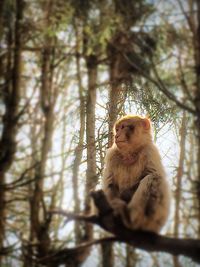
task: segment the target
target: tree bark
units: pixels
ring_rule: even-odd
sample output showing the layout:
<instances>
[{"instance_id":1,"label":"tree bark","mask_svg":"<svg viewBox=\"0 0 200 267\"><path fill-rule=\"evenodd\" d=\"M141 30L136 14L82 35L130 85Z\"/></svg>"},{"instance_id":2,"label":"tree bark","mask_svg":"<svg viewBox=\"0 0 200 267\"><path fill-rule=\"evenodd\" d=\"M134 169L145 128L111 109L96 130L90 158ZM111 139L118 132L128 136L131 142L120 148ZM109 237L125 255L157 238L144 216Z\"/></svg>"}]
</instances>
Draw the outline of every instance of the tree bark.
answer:
<instances>
[{"instance_id":1,"label":"tree bark","mask_svg":"<svg viewBox=\"0 0 200 267\"><path fill-rule=\"evenodd\" d=\"M187 112L183 111L183 116L180 131L180 151L178 168L176 177L175 186L176 184L175 199L175 206L174 225L174 237L177 238L179 237L180 216L180 208L181 196L182 182L182 178L184 171L185 150L186 138L186 113ZM180 264L177 256L174 256L173 259L174 265L175 267L179 267L181 266Z\"/></svg>"},{"instance_id":2,"label":"tree bark","mask_svg":"<svg viewBox=\"0 0 200 267\"><path fill-rule=\"evenodd\" d=\"M38 138L36 129L37 125L36 123L37 117L35 118L33 118L33 124L30 128L30 133L31 147L32 153L31 164L29 165L33 166L37 161L37 149L38 145L37 140ZM29 247L25 247L23 255L24 255L23 263L23 267L34 267L34 254L35 248L31 246L27 246ZM34 229L31 222L32 216L31 212L29 212L29 236L28 241L31 245L33 243L35 238L35 234ZM34 189L34 184L30 183L28 186L28 195L31 196L32 196ZM35 171L33 168L30 174L31 179L33 179L35 176ZM31 205L32 197L30 197L29 200L29 206L31 210ZM38 108L38 104L34 111L38 113L39 112Z\"/></svg>"},{"instance_id":3,"label":"tree bark","mask_svg":"<svg viewBox=\"0 0 200 267\"><path fill-rule=\"evenodd\" d=\"M97 183L96 162L96 154L95 131L95 115L96 95L97 73L97 60L96 56L92 55L87 57L86 58L87 69L88 75L88 87L86 109L86 130L87 152L87 165L86 178L86 182L85 195L86 193L85 202L85 209L86 213L89 213L90 209L90 203L89 194L90 190L94 189ZM85 239L88 240L92 238L92 226L88 224L86 225L85 234L86 234Z\"/></svg>"},{"instance_id":4,"label":"tree bark","mask_svg":"<svg viewBox=\"0 0 200 267\"><path fill-rule=\"evenodd\" d=\"M126 267L135 267L137 264L137 255L134 248L127 244L126 247Z\"/></svg>"},{"instance_id":5,"label":"tree bark","mask_svg":"<svg viewBox=\"0 0 200 267\"><path fill-rule=\"evenodd\" d=\"M56 103L57 97L58 92L54 90L53 83L53 79L55 64L54 66L55 43L56 38L53 38L47 34L44 39L44 44L41 56L41 76L40 99L40 105L42 112L44 120L43 131L43 135L41 143L41 154L39 155L38 164L35 169L35 182L34 186L33 193L30 203L31 221L31 231L38 242L37 252L39 259L48 255L51 244L51 240L49 234L49 228L51 220L47 213L43 193L43 186L46 166L49 150L50 152L54 126L54 122L55 118L54 113L54 108ZM48 27L52 11L52 6L53 2L51 0L46 3L45 11L46 9L46 23ZM50 261L47 266L52 266Z\"/></svg>"},{"instance_id":6,"label":"tree bark","mask_svg":"<svg viewBox=\"0 0 200 267\"><path fill-rule=\"evenodd\" d=\"M5 3L6 1L5 0L1 0L0 3L0 41L3 35L3 28L4 24L3 26L4 22L3 15Z\"/></svg>"},{"instance_id":7,"label":"tree bark","mask_svg":"<svg viewBox=\"0 0 200 267\"><path fill-rule=\"evenodd\" d=\"M196 112L196 119L195 126L197 130L197 198L199 202L199 209L198 207L199 213L199 221L200 223L200 7L200 3L198 0L196 1L197 9L197 20L196 31L194 37L194 56L196 75L196 84L195 97L194 101ZM200 224L199 223L198 235L200 238Z\"/></svg>"},{"instance_id":8,"label":"tree bark","mask_svg":"<svg viewBox=\"0 0 200 267\"><path fill-rule=\"evenodd\" d=\"M104 243L104 245L103 243L101 247L102 251L102 267L108 267L113 266L114 263L113 248L112 244L108 243ZM111 260L110 258L111 256Z\"/></svg>"},{"instance_id":9,"label":"tree bark","mask_svg":"<svg viewBox=\"0 0 200 267\"><path fill-rule=\"evenodd\" d=\"M78 179L79 169L81 162L83 151L84 136L85 130L85 122L86 118L85 105L85 99L83 93L83 89L81 76L80 55L79 57L80 49L80 42L78 33L78 29L79 28L75 27L76 37L76 63L77 77L79 96L80 105L79 112L80 123L79 134L79 139L78 144L75 150L75 158L73 163L72 172L73 173L72 178L73 189L74 207L75 212L79 213L80 212L80 208L79 189ZM82 238L80 226L79 222L75 222L74 228L75 236L75 242L76 244L80 243L80 242Z\"/></svg>"},{"instance_id":10,"label":"tree bark","mask_svg":"<svg viewBox=\"0 0 200 267\"><path fill-rule=\"evenodd\" d=\"M18 116L20 96L21 66L21 22L23 15L23 0L16 0L16 11L14 39L13 67L12 64L10 47L12 43L11 36L8 37L9 41L8 48L9 49L8 53L7 68L8 74L8 78L6 81L6 85L4 93L5 105L5 113L3 119L3 129L2 136L0 142L0 185L3 185L5 182L5 177L6 173L9 169L12 163L16 149L16 142L15 140L17 132ZM5 234L5 203L6 193L2 186L0 194L0 250L3 246ZM10 35L11 31L7 34ZM11 78L9 77L11 73Z\"/></svg>"},{"instance_id":11,"label":"tree bark","mask_svg":"<svg viewBox=\"0 0 200 267\"><path fill-rule=\"evenodd\" d=\"M113 142L113 128L114 124L116 121L118 116L121 109L121 105L120 105L123 99L122 96L123 89L122 86L122 81L120 78L122 74L121 70L121 66L123 63L124 59L121 54L115 46L115 44L111 44L108 48L109 66L109 79L110 83L109 100L109 131L108 146L111 147Z\"/></svg>"},{"instance_id":12,"label":"tree bark","mask_svg":"<svg viewBox=\"0 0 200 267\"><path fill-rule=\"evenodd\" d=\"M95 112L96 98L97 64L97 60L96 56L90 55L85 57L87 67L88 77L88 88L86 102L86 130L87 152L87 167L86 174L85 197L85 213L88 214L90 213L90 201L89 193L95 186L97 182L96 165L96 155L95 132ZM70 264L68 260L65 266L75 266L80 266L85 260L88 256L91 248L87 246L86 248L77 253L74 259ZM81 237L81 242L92 240L93 236L93 226L89 223L85 223L83 227L83 234ZM85 112L84 109L84 102L82 102L82 108L81 112ZM80 114L82 118L82 124L84 120L83 114ZM83 124L82 125L82 132L83 130Z\"/></svg>"}]
</instances>

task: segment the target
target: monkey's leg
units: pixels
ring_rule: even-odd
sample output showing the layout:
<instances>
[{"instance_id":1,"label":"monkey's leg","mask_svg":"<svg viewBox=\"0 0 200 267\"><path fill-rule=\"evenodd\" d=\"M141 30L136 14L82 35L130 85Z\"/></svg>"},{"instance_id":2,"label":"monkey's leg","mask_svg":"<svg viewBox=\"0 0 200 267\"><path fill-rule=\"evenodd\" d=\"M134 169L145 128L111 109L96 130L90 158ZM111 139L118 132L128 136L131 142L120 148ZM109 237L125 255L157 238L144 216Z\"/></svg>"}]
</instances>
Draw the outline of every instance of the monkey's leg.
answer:
<instances>
[{"instance_id":1,"label":"monkey's leg","mask_svg":"<svg viewBox=\"0 0 200 267\"><path fill-rule=\"evenodd\" d=\"M130 228L130 223L131 223L130 219L129 212L128 208L127 203L119 198L117 198L113 199L110 203L110 204L113 209L113 214L114 216L122 221L123 225L127 227L128 228Z\"/></svg>"},{"instance_id":2,"label":"monkey's leg","mask_svg":"<svg viewBox=\"0 0 200 267\"><path fill-rule=\"evenodd\" d=\"M168 210L165 199L165 190L166 192L164 180L156 174L149 174L141 181L139 186L128 205L129 215L130 213L131 227L133 229L138 229L147 230L151 231L158 232L164 224L166 220L168 214Z\"/></svg>"}]
</instances>

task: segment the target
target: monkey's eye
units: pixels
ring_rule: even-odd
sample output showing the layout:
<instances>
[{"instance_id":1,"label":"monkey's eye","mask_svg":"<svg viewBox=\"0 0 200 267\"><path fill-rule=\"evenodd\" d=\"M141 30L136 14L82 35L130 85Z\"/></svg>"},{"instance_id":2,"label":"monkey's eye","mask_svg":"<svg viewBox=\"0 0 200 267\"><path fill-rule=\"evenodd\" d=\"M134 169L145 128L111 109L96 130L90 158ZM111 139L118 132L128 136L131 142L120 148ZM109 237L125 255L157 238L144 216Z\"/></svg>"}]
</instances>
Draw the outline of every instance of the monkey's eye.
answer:
<instances>
[{"instance_id":1,"label":"monkey's eye","mask_svg":"<svg viewBox=\"0 0 200 267\"><path fill-rule=\"evenodd\" d=\"M121 129L124 129L126 127L123 125L122 124Z\"/></svg>"},{"instance_id":2,"label":"monkey's eye","mask_svg":"<svg viewBox=\"0 0 200 267\"><path fill-rule=\"evenodd\" d=\"M127 127L132 131L134 131L135 127L136 126L130 125Z\"/></svg>"}]
</instances>

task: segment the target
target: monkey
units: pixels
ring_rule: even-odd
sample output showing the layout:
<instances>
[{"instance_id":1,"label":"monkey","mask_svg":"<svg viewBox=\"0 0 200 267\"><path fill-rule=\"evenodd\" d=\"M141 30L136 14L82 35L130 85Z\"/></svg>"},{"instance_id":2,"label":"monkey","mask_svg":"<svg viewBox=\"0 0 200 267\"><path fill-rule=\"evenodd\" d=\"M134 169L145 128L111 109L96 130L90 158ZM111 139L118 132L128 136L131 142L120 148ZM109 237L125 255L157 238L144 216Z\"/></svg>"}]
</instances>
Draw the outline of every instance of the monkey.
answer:
<instances>
[{"instance_id":1,"label":"monkey","mask_svg":"<svg viewBox=\"0 0 200 267\"><path fill-rule=\"evenodd\" d=\"M117 120L114 126L114 141L112 147L108 149L105 158L105 165L103 173L103 191L110 205L113 209L116 215L120 216L125 226L134 230L144 230L159 233L166 222L169 214L170 204L170 191L169 186L159 152L152 138L152 130L150 118L143 117L138 115L127 115Z\"/></svg>"}]
</instances>

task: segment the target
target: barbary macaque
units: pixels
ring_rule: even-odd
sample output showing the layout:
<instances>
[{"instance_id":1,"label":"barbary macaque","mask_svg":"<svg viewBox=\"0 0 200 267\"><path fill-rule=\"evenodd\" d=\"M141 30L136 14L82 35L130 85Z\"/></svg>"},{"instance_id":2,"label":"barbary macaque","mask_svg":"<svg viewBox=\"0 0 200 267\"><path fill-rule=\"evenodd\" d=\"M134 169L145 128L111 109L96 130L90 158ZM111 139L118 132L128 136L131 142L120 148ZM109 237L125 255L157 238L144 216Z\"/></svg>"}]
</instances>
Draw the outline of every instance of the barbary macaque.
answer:
<instances>
[{"instance_id":1,"label":"barbary macaque","mask_svg":"<svg viewBox=\"0 0 200 267\"><path fill-rule=\"evenodd\" d=\"M151 123L149 119L144 117L139 116L127 115L118 120L115 124L114 129L114 142L111 148L109 148L106 155L104 172L103 177L103 190L111 206L116 214L120 216L125 226L134 229L146 230L148 231L159 232L165 223L169 214L170 198L170 192L168 183L158 150L152 139L151 128Z\"/></svg>"}]
</instances>

